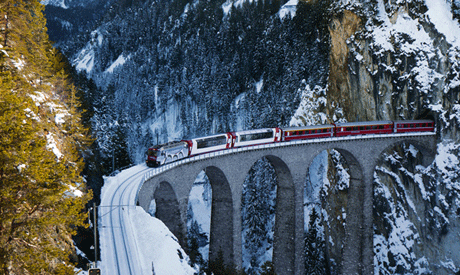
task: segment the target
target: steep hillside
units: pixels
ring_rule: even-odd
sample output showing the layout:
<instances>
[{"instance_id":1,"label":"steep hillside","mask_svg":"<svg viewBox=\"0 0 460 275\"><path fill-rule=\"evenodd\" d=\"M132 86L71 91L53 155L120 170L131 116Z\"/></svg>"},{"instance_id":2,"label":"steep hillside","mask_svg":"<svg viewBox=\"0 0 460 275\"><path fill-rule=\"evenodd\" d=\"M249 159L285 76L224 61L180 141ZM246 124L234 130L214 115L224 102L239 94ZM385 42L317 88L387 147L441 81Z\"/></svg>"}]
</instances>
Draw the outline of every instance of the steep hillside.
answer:
<instances>
[{"instance_id":1,"label":"steep hillside","mask_svg":"<svg viewBox=\"0 0 460 275\"><path fill-rule=\"evenodd\" d=\"M63 57L49 42L45 27L46 21L43 15L43 6L37 1L1 1L0 6L0 173L0 274L73 274L77 258L72 238L78 226L84 226L85 214L84 207L91 195L87 193L82 175L82 157L89 144L77 109L79 105L75 95L75 87L69 82L67 67Z\"/></svg>"},{"instance_id":2,"label":"steep hillside","mask_svg":"<svg viewBox=\"0 0 460 275\"><path fill-rule=\"evenodd\" d=\"M460 27L455 17L459 12L454 1L380 1L337 1L333 6L333 19L329 28L331 36L330 74L327 95L328 112L334 119L341 118L350 121L370 120L431 118L436 120L439 144L436 159L429 167L422 166L420 152L410 144L395 148L383 156L375 171L374 192L374 254L375 274L415 272L413 274L451 274L459 271L460 257L458 253L458 220L460 192L458 161L459 151L458 138L459 118L459 71Z\"/></svg>"},{"instance_id":3,"label":"steep hillside","mask_svg":"<svg viewBox=\"0 0 460 275\"><path fill-rule=\"evenodd\" d=\"M226 131L288 124L300 100L300 88L304 88L303 80L310 85L324 87L326 83L328 44L326 24L320 16L324 9L319 5L313 7L302 2L294 18L280 17L279 11L283 3L278 1L243 2L239 5L232 5L223 1L165 1L157 2L147 1L124 7L113 7L114 12L109 12L98 28L92 32L91 39L82 50L74 55L74 63L78 71L83 71L113 99L107 113L98 110L93 121L101 150L109 156L114 143L107 131L119 131L132 162L142 162L145 149L154 143Z\"/></svg>"}]
</instances>

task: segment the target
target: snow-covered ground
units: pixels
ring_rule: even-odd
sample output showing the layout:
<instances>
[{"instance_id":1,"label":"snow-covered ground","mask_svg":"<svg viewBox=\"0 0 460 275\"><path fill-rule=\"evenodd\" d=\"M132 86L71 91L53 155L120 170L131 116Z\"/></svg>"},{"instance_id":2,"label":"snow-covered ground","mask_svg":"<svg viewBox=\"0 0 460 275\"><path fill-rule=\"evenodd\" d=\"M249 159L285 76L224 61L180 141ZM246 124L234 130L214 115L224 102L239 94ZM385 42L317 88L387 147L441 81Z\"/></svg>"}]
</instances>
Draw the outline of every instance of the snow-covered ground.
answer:
<instances>
[{"instance_id":1,"label":"snow-covered ground","mask_svg":"<svg viewBox=\"0 0 460 275\"><path fill-rule=\"evenodd\" d=\"M145 174L152 169L142 164L124 170L115 176L106 178L101 194L101 202L98 212L98 224L100 239L101 260L98 264L102 275L146 275L194 274L195 270L188 264L188 257L185 252L180 246L176 238L161 221L151 216L135 203L136 194Z\"/></svg>"}]
</instances>

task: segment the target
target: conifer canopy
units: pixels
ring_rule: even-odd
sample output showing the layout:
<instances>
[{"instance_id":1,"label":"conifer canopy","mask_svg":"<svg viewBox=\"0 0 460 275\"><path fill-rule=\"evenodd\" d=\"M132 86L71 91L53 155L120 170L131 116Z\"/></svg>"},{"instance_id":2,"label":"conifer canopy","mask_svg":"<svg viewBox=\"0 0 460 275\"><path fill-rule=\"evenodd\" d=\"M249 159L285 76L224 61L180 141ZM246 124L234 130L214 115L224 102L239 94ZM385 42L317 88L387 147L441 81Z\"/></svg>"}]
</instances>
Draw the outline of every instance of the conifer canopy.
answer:
<instances>
[{"instance_id":1,"label":"conifer canopy","mask_svg":"<svg viewBox=\"0 0 460 275\"><path fill-rule=\"evenodd\" d=\"M74 266L71 262L73 243L71 237L78 226L84 226L85 214L82 210L92 194L85 191L84 180L80 175L82 167L82 153L88 145L85 130L81 125L79 115L76 110L79 106L75 93L75 89L67 76L61 55L53 48L48 38L42 4L37 0L0 0L0 218L0 274L75 274Z\"/></svg>"}]
</instances>

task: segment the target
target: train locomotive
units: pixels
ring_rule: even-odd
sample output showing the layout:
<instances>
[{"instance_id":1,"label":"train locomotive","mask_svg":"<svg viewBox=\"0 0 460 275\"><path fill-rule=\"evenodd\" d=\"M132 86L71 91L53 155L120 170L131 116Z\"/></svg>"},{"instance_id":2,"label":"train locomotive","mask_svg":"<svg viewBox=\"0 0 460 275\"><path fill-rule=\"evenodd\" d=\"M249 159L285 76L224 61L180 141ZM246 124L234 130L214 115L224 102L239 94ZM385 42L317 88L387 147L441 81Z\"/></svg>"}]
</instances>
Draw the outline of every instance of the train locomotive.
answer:
<instances>
[{"instance_id":1,"label":"train locomotive","mask_svg":"<svg viewBox=\"0 0 460 275\"><path fill-rule=\"evenodd\" d=\"M188 140L175 141L151 147L147 150L146 164L150 167L155 167L176 161L185 158L207 153L234 148L251 146L263 144L320 138L338 137L359 135L378 134L404 133L411 132L434 132L435 128L433 120L400 120L398 121L380 121L339 123L311 126L279 128L279 127L223 133L209 136L196 138Z\"/></svg>"}]
</instances>

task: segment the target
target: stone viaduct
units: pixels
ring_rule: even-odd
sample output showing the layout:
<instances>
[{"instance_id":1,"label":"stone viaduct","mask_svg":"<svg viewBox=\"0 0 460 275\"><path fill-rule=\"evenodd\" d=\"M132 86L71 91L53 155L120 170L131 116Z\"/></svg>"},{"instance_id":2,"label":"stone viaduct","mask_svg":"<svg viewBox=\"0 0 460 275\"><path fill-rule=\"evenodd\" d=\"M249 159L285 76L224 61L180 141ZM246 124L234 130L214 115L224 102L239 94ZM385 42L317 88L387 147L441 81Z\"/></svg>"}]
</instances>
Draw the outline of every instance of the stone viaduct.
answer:
<instances>
[{"instance_id":1,"label":"stone viaduct","mask_svg":"<svg viewBox=\"0 0 460 275\"><path fill-rule=\"evenodd\" d=\"M197 175L204 170L210 181L212 192L212 201L209 258L215 260L220 250L226 263L241 269L242 263L242 229L241 206L243 183L250 169L259 159L266 157L274 167L278 179L273 251L273 261L276 274L303 274L304 225L303 192L308 169L314 158L324 150L334 149L340 152L348 164L350 176L345 233L345 240L343 251L342 274L373 274L373 174L377 163L383 152L405 142L413 145L423 154L423 165L428 166L436 154L436 135L432 133L415 133L407 134L378 135L320 139L304 141L273 144L228 150L195 157L152 170L152 174L147 177L138 192L137 203L147 211L152 200L156 202L156 216L163 221L183 245L186 234L187 211L189 194Z\"/></svg>"}]
</instances>

